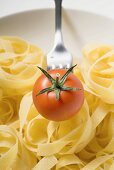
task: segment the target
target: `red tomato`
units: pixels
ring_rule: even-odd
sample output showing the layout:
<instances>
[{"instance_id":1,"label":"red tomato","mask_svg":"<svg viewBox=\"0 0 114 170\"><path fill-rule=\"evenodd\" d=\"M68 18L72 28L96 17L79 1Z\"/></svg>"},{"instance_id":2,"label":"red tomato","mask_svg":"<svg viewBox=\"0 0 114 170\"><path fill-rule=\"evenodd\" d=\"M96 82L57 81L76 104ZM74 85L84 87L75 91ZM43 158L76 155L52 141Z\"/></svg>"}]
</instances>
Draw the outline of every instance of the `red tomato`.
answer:
<instances>
[{"instance_id":1,"label":"red tomato","mask_svg":"<svg viewBox=\"0 0 114 170\"><path fill-rule=\"evenodd\" d=\"M33 90L33 101L38 112L44 117L50 120L57 121L61 121L66 120L70 118L76 114L81 108L83 104L84 100L84 90L82 84L78 78L72 73L70 73L66 79L63 86L65 87L69 87L80 88L80 90L76 90L60 91L60 97L58 101L56 97L55 91L48 92L42 93L44 94L37 95L40 91L51 86L52 86L52 84L48 78L43 74L39 77L35 83ZM48 72L55 80L58 72L60 75L59 79L61 79L66 72L66 70L62 69L57 69L48 71Z\"/></svg>"}]
</instances>

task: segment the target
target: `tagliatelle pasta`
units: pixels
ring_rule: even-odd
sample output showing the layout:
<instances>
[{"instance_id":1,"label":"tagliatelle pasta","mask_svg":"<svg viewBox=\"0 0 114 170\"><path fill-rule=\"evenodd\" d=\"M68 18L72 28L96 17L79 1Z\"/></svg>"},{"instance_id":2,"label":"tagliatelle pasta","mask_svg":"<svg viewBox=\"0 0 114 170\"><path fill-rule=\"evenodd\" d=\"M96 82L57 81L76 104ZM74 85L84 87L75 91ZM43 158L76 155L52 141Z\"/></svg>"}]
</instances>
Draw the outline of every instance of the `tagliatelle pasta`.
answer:
<instances>
[{"instance_id":1,"label":"tagliatelle pasta","mask_svg":"<svg viewBox=\"0 0 114 170\"><path fill-rule=\"evenodd\" d=\"M24 146L21 141L16 131L10 127L9 127L5 125L1 125L0 128L0 169L4 170L15 169L19 170L22 169L27 169L33 167L36 163L37 162L36 157L29 152Z\"/></svg>"},{"instance_id":2,"label":"tagliatelle pasta","mask_svg":"<svg viewBox=\"0 0 114 170\"><path fill-rule=\"evenodd\" d=\"M40 76L40 72L37 68L37 64L44 68L44 55L41 49L19 38L13 37L0 37L0 169L3 170L114 170L114 90L114 46L103 44L90 44L84 47L83 53L84 57L82 64L74 69L74 73L82 82L85 89L85 99L82 109L74 117L66 121L58 122L50 121L42 117L36 110L32 100L32 93L31 93L35 80Z\"/></svg>"},{"instance_id":3,"label":"tagliatelle pasta","mask_svg":"<svg viewBox=\"0 0 114 170\"><path fill-rule=\"evenodd\" d=\"M43 58L44 54L43 54L42 50L33 45L28 44L26 41L13 37L2 37L4 38L0 38L1 49L0 58L0 85L3 90L4 94L4 95L13 96L14 94L17 95L23 95L32 90L32 85L33 87L34 82L40 74L39 71L36 66L43 63Z\"/></svg>"}]
</instances>

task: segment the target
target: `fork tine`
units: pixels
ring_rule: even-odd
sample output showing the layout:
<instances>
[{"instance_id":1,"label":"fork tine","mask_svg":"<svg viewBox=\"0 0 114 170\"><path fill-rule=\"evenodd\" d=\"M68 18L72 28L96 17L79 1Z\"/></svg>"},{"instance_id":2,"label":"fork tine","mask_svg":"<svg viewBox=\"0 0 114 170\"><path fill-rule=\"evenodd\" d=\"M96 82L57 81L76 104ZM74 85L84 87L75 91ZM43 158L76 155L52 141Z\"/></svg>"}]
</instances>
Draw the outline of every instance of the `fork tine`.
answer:
<instances>
[{"instance_id":1,"label":"fork tine","mask_svg":"<svg viewBox=\"0 0 114 170\"><path fill-rule=\"evenodd\" d=\"M47 72L48 71L52 69L49 65L47 68Z\"/></svg>"},{"instance_id":2,"label":"fork tine","mask_svg":"<svg viewBox=\"0 0 114 170\"><path fill-rule=\"evenodd\" d=\"M52 68L53 69L57 68L56 67L53 63Z\"/></svg>"},{"instance_id":3,"label":"fork tine","mask_svg":"<svg viewBox=\"0 0 114 170\"><path fill-rule=\"evenodd\" d=\"M62 64L59 64L59 68L62 69L63 68Z\"/></svg>"},{"instance_id":4,"label":"fork tine","mask_svg":"<svg viewBox=\"0 0 114 170\"><path fill-rule=\"evenodd\" d=\"M66 64L63 68L65 69L69 69L70 68L70 64Z\"/></svg>"},{"instance_id":5,"label":"fork tine","mask_svg":"<svg viewBox=\"0 0 114 170\"><path fill-rule=\"evenodd\" d=\"M70 68L70 64L67 64L66 67L68 70Z\"/></svg>"}]
</instances>

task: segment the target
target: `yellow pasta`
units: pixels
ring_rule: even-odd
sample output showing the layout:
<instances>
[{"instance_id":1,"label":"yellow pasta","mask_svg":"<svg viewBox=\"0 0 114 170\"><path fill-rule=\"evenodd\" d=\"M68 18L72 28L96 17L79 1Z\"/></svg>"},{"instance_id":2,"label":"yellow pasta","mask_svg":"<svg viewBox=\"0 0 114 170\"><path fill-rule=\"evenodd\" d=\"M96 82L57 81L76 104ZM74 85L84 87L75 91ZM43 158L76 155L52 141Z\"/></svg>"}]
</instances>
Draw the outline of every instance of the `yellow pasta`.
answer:
<instances>
[{"instance_id":1,"label":"yellow pasta","mask_svg":"<svg viewBox=\"0 0 114 170\"><path fill-rule=\"evenodd\" d=\"M28 44L27 42L18 38L12 37L1 37L0 40L1 47L0 58L0 86L3 90L4 95L13 96L14 94L17 95L23 95L32 90L33 85L35 80L36 80L40 73L36 66L39 65L41 65L42 66L44 54L43 54L42 50L33 45Z\"/></svg>"},{"instance_id":2,"label":"yellow pasta","mask_svg":"<svg viewBox=\"0 0 114 170\"><path fill-rule=\"evenodd\" d=\"M32 94L31 92L35 81L40 75L37 65L44 67L45 60L44 55L41 49L17 37L0 37L0 169L3 170L114 170L114 94L114 46L103 44L90 44L85 46L83 50L84 57L81 65L74 69L74 74L82 81L85 91L85 100L82 108L74 117L68 120L60 122L49 121L41 116L36 110L32 100Z\"/></svg>"}]
</instances>

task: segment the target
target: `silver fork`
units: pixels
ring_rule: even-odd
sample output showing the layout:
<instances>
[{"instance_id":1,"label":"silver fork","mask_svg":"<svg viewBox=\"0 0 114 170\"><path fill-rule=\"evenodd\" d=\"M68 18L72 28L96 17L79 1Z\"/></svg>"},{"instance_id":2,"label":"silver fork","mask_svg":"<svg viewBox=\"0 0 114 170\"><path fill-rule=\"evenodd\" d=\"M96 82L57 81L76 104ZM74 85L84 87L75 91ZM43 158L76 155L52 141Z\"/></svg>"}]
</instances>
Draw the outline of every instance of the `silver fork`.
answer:
<instances>
[{"instance_id":1,"label":"silver fork","mask_svg":"<svg viewBox=\"0 0 114 170\"><path fill-rule=\"evenodd\" d=\"M55 2L55 38L54 45L52 49L47 55L47 68L48 70L58 68L63 69L61 68L66 69L67 69L71 67L72 65L72 60L73 60L72 56L67 50L64 45L62 35L61 28L61 24L62 8L62 0L54 0Z\"/></svg>"}]
</instances>

